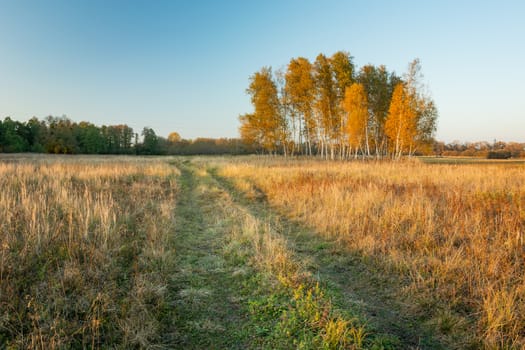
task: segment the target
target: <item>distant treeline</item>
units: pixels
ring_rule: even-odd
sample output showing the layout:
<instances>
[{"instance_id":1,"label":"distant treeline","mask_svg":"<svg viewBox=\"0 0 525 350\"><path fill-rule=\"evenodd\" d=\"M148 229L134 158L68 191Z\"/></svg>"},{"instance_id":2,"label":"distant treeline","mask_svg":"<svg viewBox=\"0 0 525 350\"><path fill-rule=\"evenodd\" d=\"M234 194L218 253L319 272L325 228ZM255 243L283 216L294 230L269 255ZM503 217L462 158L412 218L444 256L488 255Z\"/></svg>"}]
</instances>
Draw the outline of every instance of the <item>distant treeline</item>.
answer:
<instances>
[{"instance_id":1,"label":"distant treeline","mask_svg":"<svg viewBox=\"0 0 525 350\"><path fill-rule=\"evenodd\" d=\"M248 154L256 151L253 147L245 145L240 139L234 139L222 138L218 139L206 138L198 138L194 140L184 140L175 131L167 139L157 135L153 129L145 127L139 135L130 127L124 124L120 125L98 126L84 121L77 123L66 117L56 117L50 116L42 120L34 117L26 122L13 121L9 116L0 122L0 152L7 153L26 152L64 154L105 154L178 155L219 154Z\"/></svg>"},{"instance_id":2,"label":"distant treeline","mask_svg":"<svg viewBox=\"0 0 525 350\"><path fill-rule=\"evenodd\" d=\"M446 156L482 157L492 159L525 158L525 143L495 141L491 143L485 141L475 142L463 142L455 141L447 144L442 142L435 142L433 151L435 155Z\"/></svg>"},{"instance_id":3,"label":"distant treeline","mask_svg":"<svg viewBox=\"0 0 525 350\"><path fill-rule=\"evenodd\" d=\"M248 144L237 138L198 138L191 140L182 139L178 133L173 132L166 138L157 135L153 129L146 127L138 134L130 127L124 124L119 125L99 126L86 122L77 123L66 117L54 117L50 116L42 120L32 118L26 122L15 121L8 117L0 121L0 153L32 152L37 153L72 154L128 154L151 155L208 155L230 154L235 155L261 153L268 152L261 145L253 144ZM468 156L492 158L512 158L525 157L525 143L495 141L491 143L485 141L477 142L458 142L446 143L435 141L432 149L426 150L424 154L432 154L440 156ZM302 144L297 144L298 149L306 147L304 139ZM312 146L313 154L318 154L319 150ZM283 154L282 150L276 150L276 154Z\"/></svg>"}]
</instances>

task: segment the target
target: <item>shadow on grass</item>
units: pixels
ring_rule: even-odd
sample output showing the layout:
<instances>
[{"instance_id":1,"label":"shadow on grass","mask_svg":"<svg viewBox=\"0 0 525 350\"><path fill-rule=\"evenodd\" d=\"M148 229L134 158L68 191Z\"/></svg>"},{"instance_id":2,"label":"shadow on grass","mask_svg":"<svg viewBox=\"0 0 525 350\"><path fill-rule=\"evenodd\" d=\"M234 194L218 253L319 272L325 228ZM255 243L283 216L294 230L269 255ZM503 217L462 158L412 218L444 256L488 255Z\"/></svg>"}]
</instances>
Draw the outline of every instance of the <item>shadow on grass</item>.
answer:
<instances>
[{"instance_id":1,"label":"shadow on grass","mask_svg":"<svg viewBox=\"0 0 525 350\"><path fill-rule=\"evenodd\" d=\"M300 222L288 218L277 210L270 207L265 195L257 195L253 198L249 198L235 187L232 181L219 175L216 168L209 168L209 172L219 184L224 187L238 204L246 208L255 217L271 222L271 225L287 239L297 261L301 261L312 275L324 286L335 307L342 311L351 310L351 314L363 315L372 331L382 334L392 334L401 341L399 349L443 349L451 347L444 345L445 334L439 334L436 327L440 322L438 312L409 300L401 292L404 286L402 277L393 273L393 268L377 258L363 255L345 248L338 241L325 238ZM254 188L255 194L265 194L260 189Z\"/></svg>"}]
</instances>

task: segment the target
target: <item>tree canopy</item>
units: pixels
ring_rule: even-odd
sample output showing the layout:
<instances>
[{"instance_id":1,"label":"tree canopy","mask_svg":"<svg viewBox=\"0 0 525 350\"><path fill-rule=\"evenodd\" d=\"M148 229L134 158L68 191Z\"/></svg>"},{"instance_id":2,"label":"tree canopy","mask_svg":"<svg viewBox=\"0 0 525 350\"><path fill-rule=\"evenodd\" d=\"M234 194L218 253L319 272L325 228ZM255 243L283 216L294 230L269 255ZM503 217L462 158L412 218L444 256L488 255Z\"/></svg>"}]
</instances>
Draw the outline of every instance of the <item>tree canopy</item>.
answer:
<instances>
[{"instance_id":1,"label":"tree canopy","mask_svg":"<svg viewBox=\"0 0 525 350\"><path fill-rule=\"evenodd\" d=\"M255 111L240 116L240 135L244 142L272 153L277 151L286 154L319 155L324 158L340 159L359 155L381 157L392 155L398 157L404 154L410 155L431 149L438 113L432 98L426 93L422 82L421 65L417 59L410 63L406 74L402 77L388 71L385 66L366 65L357 70L353 62L353 58L348 52L340 51L329 57L320 53L313 63L304 57L292 58L284 71L284 79L272 73L271 67L265 67L250 77L250 85L248 91Z\"/></svg>"}]
</instances>

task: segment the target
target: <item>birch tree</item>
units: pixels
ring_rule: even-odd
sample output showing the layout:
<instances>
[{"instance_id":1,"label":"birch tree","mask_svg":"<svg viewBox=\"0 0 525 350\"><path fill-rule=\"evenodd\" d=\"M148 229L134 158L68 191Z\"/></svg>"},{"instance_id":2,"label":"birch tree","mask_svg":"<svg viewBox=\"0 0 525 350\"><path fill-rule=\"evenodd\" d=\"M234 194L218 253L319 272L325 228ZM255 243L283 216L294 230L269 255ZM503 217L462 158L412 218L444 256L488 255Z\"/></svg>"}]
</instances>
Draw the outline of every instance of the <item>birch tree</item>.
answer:
<instances>
[{"instance_id":1,"label":"birch tree","mask_svg":"<svg viewBox=\"0 0 525 350\"><path fill-rule=\"evenodd\" d=\"M345 130L347 135L350 148L354 150L355 157L357 157L359 149L364 157L365 151L369 155L368 132L368 103L365 90L362 84L358 83L354 83L350 87L346 89L345 96L342 105L343 110L346 112L347 118Z\"/></svg>"},{"instance_id":2,"label":"birch tree","mask_svg":"<svg viewBox=\"0 0 525 350\"><path fill-rule=\"evenodd\" d=\"M356 80L364 86L367 96L369 110L368 127L370 143L372 144L373 152L378 158L385 153L386 139L384 132L385 121L387 116L394 87L402 80L394 74L388 72L385 66L381 66L377 67L372 65L364 65L361 69Z\"/></svg>"},{"instance_id":3,"label":"birch tree","mask_svg":"<svg viewBox=\"0 0 525 350\"><path fill-rule=\"evenodd\" d=\"M313 108L315 93L315 88L313 76L313 67L309 60L302 57L290 60L285 76L285 90L291 108L292 120L292 124L296 124L297 128L291 127L298 132L293 135L294 141L297 137L300 146L302 146L304 135L305 148L304 152L308 155L312 155L312 140L317 128L313 115Z\"/></svg>"},{"instance_id":4,"label":"birch tree","mask_svg":"<svg viewBox=\"0 0 525 350\"><path fill-rule=\"evenodd\" d=\"M424 147L431 147L433 140L434 133L436 130L436 124L438 113L437 109L423 82L423 77L420 59L414 59L409 65L408 70L404 77L406 84L407 94L410 95L410 100L413 104L412 108L414 109L416 116L415 115L417 133L413 149L409 150L411 155L417 150Z\"/></svg>"},{"instance_id":5,"label":"birch tree","mask_svg":"<svg viewBox=\"0 0 525 350\"><path fill-rule=\"evenodd\" d=\"M414 147L417 134L417 113L415 107L415 102L412 95L408 92L405 83L399 83L394 90L387 118L385 124L385 133L389 140L390 150L393 158L399 159L404 152L409 153Z\"/></svg>"},{"instance_id":6,"label":"birch tree","mask_svg":"<svg viewBox=\"0 0 525 350\"><path fill-rule=\"evenodd\" d=\"M249 124L243 126L245 130L255 134L252 138L258 141L264 149L271 153L276 152L278 147L283 141L283 125L284 121L280 112L278 92L277 87L272 76L271 68L265 67L250 77L251 82L247 91L251 97L251 101L254 107L254 113L251 115L245 115L244 122Z\"/></svg>"},{"instance_id":7,"label":"birch tree","mask_svg":"<svg viewBox=\"0 0 525 350\"><path fill-rule=\"evenodd\" d=\"M348 52L338 51L330 59L333 75L335 91L335 96L336 100L334 113L335 113L334 121L335 123L334 128L336 132L333 136L337 138L340 156L342 158L345 152L345 146L347 145L346 134L346 123L345 112L342 108L343 101L345 98L345 93L348 87L354 83L354 65L352 61L352 58Z\"/></svg>"},{"instance_id":8,"label":"birch tree","mask_svg":"<svg viewBox=\"0 0 525 350\"><path fill-rule=\"evenodd\" d=\"M316 88L316 94L315 111L320 128L319 130L321 143L320 147L321 151L321 156L328 158L328 148L330 148L330 158L334 160L334 140L337 134L337 124L338 124L336 112L336 93L334 83L332 76L332 68L329 60L324 54L319 54L316 59L315 64L315 74L314 76Z\"/></svg>"}]
</instances>

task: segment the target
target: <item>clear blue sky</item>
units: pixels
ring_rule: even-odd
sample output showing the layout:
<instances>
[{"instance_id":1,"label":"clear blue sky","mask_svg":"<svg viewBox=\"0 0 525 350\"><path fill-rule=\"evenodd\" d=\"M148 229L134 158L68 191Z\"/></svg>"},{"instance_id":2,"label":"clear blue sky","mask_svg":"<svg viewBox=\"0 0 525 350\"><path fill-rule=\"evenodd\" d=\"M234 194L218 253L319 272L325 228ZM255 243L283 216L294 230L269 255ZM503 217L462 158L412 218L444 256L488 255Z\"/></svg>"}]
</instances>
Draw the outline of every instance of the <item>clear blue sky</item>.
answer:
<instances>
[{"instance_id":1,"label":"clear blue sky","mask_svg":"<svg viewBox=\"0 0 525 350\"><path fill-rule=\"evenodd\" d=\"M249 76L264 66L283 67L292 57L303 56L313 60L318 53L331 54L339 50L349 51L359 67L368 63L386 65L389 70L402 74L411 60L417 57L422 61L424 79L438 107L440 115L437 138L446 141L504 140L525 142L525 44L525 2L517 0L485 1L456 1L276 0L210 1L201 0L141 1L81 0L0 0L0 116L24 121L32 116L65 115L76 121L88 120L98 125L125 123L139 131L145 126L151 127L161 136L177 130L183 138L208 137L237 137L238 114L252 111L246 91Z\"/></svg>"}]
</instances>

